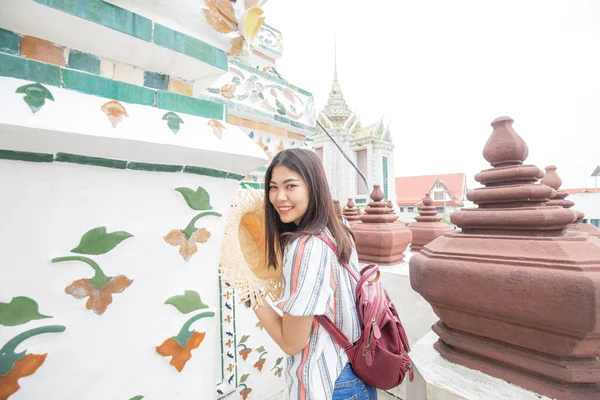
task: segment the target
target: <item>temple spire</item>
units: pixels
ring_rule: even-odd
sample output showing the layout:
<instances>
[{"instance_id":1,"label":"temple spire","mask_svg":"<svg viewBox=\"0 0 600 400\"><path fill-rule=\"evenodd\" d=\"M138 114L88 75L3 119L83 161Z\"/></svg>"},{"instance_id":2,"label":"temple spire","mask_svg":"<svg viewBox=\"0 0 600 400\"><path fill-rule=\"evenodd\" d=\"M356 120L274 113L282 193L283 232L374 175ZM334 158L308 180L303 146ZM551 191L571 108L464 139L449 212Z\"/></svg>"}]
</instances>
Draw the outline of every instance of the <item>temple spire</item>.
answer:
<instances>
[{"instance_id":1,"label":"temple spire","mask_svg":"<svg viewBox=\"0 0 600 400\"><path fill-rule=\"evenodd\" d=\"M337 66L337 39L334 34L334 73L332 87L327 104L324 109L325 114L336 127L342 126L346 120L353 114L345 102L338 79Z\"/></svg>"},{"instance_id":2,"label":"temple spire","mask_svg":"<svg viewBox=\"0 0 600 400\"><path fill-rule=\"evenodd\" d=\"M334 84L337 83L338 83L337 68L337 38L335 34L334 35Z\"/></svg>"}]
</instances>

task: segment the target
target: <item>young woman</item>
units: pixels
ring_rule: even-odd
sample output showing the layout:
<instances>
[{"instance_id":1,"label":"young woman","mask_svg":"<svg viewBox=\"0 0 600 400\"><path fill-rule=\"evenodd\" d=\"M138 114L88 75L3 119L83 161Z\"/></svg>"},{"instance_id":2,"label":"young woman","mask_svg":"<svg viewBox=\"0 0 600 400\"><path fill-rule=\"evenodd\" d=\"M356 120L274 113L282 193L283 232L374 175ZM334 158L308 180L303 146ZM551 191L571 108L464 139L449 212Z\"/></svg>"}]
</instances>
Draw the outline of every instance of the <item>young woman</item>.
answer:
<instances>
[{"instance_id":1,"label":"young woman","mask_svg":"<svg viewBox=\"0 0 600 400\"><path fill-rule=\"evenodd\" d=\"M289 149L281 152L274 158L265 175L266 198L265 207L267 252L266 258L271 268L283 268L283 292L280 299L273 304L280 312L270 307L259 307L254 310L267 332L288 356L286 368L286 380L291 400L372 400L377 398L376 390L362 382L354 373L343 348L339 347L323 327L319 325L314 315L327 315L351 341L356 341L361 334L355 302L355 282L341 264L348 263L358 276L358 259L351 232L336 215L323 167L317 155L309 150ZM336 244L337 254L322 240L315 235L327 235Z\"/></svg>"}]
</instances>

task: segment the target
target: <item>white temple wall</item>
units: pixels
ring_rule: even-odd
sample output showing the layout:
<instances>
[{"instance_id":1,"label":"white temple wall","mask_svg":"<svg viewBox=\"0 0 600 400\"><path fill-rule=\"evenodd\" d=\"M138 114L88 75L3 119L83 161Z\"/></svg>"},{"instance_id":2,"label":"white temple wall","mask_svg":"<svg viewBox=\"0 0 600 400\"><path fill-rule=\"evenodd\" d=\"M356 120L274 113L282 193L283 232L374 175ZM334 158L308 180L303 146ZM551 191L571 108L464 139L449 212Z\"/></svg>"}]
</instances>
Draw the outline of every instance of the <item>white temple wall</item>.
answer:
<instances>
[{"instance_id":1,"label":"white temple wall","mask_svg":"<svg viewBox=\"0 0 600 400\"><path fill-rule=\"evenodd\" d=\"M0 14L0 131L0 218L3 222L0 232L0 349L16 337L20 343L9 351L0 351L0 398L21 399L101 399L246 398L269 398L284 390L283 353L261 328L253 314L218 277L218 264L229 205L242 180L261 168L280 148L304 145L306 133L312 132L305 106L313 100L311 94L261 71L237 68L267 87L268 100L281 110L260 115L269 121L267 134L254 136L227 122L227 109L248 117L261 111L242 99L203 92L222 75L231 81L230 38L207 26L202 4L192 0L147 2L123 0L78 3L55 0L8 0ZM258 37L258 45L272 46L266 53L281 51L281 40L268 42ZM5 357L17 353L14 362Z\"/></svg>"},{"instance_id":2,"label":"white temple wall","mask_svg":"<svg viewBox=\"0 0 600 400\"><path fill-rule=\"evenodd\" d=\"M28 354L17 362L38 361L33 373L18 380L20 387L10 399L40 398L59 399L81 396L90 399L146 397L151 398L215 398L216 373L213 360L219 359L219 290L217 269L225 221L233 195L245 173L266 162L266 156L239 130L224 123L219 140L204 117L178 112L183 121L175 133L163 118L166 110L33 83L25 80L0 77L0 107L5 111L0 118L0 206L1 220L0 301L5 308L0 323L2 346L14 337L37 328L54 330L25 340L16 349ZM126 109L127 115L106 115L106 103ZM27 313L15 306L25 302L29 306ZM175 344L174 336L185 345Z\"/></svg>"}]
</instances>

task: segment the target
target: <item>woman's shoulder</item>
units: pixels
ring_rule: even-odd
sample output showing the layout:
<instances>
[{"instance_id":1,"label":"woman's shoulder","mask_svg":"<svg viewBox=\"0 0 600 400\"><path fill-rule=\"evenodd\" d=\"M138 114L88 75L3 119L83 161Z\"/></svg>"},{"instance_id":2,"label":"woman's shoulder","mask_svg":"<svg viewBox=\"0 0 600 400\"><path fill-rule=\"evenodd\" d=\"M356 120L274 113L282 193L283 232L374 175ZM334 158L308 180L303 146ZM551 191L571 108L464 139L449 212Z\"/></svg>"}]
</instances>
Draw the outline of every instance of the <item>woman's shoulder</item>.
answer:
<instances>
[{"instance_id":1,"label":"woman's shoulder","mask_svg":"<svg viewBox=\"0 0 600 400\"><path fill-rule=\"evenodd\" d=\"M321 251L325 247L327 247L327 245L323 239L318 236L323 236L323 238L328 238L323 234L318 235L316 234L305 234L297 237L292 240L287 244L285 248L286 252L293 251L295 252L301 249L304 251L308 250L313 251Z\"/></svg>"}]
</instances>

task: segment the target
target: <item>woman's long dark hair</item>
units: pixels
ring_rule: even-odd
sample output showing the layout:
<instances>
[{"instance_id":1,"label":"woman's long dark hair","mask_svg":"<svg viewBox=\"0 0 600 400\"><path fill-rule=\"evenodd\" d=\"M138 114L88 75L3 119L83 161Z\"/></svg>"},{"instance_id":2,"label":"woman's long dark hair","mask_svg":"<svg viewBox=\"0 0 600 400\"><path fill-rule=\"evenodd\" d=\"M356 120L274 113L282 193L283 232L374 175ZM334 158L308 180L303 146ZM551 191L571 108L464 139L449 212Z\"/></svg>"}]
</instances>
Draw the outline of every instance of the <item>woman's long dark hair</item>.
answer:
<instances>
[{"instance_id":1,"label":"woman's long dark hair","mask_svg":"<svg viewBox=\"0 0 600 400\"><path fill-rule=\"evenodd\" d=\"M324 169L318 156L309 149L285 149L276 155L265 174L265 216L267 261L269 266L275 268L281 267L283 250L287 244L303 235L312 235L319 234L327 228L336 240L338 260L342 263L348 263L352 251L354 234L349 230L338 217L333 204ZM294 222L288 223L282 222L275 208L269 200L270 184L272 177L273 169L279 166L284 166L300 175L308 187L309 200L307 209L298 226Z\"/></svg>"}]
</instances>

